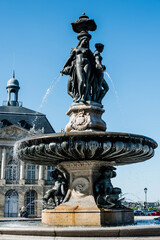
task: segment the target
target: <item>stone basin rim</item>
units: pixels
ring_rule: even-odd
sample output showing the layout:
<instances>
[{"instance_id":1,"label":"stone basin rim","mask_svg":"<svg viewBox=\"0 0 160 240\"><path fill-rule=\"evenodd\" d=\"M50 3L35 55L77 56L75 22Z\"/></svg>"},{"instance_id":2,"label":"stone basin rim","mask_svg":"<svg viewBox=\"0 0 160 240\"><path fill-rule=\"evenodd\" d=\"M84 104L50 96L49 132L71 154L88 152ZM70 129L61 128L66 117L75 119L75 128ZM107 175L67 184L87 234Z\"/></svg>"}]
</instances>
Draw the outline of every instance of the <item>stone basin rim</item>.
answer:
<instances>
[{"instance_id":1,"label":"stone basin rim","mask_svg":"<svg viewBox=\"0 0 160 240\"><path fill-rule=\"evenodd\" d=\"M133 139L141 139L150 142L151 146L152 144L153 149L157 148L158 146L157 142L151 138L147 137L143 135L135 134L131 133L115 132L105 132L97 131L93 132L85 131L73 131L75 132L70 132L58 133L48 134L36 136L31 137L22 139L16 142L19 145L24 142L27 142L37 140L41 140L46 139L55 138L55 139L59 137L79 137L96 136L103 137L116 138Z\"/></svg>"},{"instance_id":2,"label":"stone basin rim","mask_svg":"<svg viewBox=\"0 0 160 240\"><path fill-rule=\"evenodd\" d=\"M56 165L64 162L91 161L95 161L99 163L117 165L123 165L140 162L147 160L154 156L154 149L158 146L156 142L152 139L141 135L132 134L128 133L108 132L100 132L68 132L43 135L28 138L18 141L15 146L14 153L15 157L32 164L45 165Z\"/></svg>"}]
</instances>

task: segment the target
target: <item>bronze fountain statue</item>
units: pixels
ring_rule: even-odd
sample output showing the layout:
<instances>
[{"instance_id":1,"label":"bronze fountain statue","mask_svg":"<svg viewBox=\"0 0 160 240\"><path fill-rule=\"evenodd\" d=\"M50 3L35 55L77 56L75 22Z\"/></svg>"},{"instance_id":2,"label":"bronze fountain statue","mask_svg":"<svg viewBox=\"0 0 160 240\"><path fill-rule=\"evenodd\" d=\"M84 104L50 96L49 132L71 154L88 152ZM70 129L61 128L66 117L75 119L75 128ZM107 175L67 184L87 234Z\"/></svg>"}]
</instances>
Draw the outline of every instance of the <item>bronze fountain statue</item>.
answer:
<instances>
[{"instance_id":1,"label":"bronze fountain statue","mask_svg":"<svg viewBox=\"0 0 160 240\"><path fill-rule=\"evenodd\" d=\"M53 188L46 193L44 197L44 201L46 208L42 213L42 223L58 226L98 226L134 224L133 210L123 207L120 196L121 189L112 185L111 178L116 177L115 166L135 163L144 161L150 159L154 154L154 150L158 144L152 139L141 135L126 133L106 132L106 124L101 118L104 111L102 103L102 100L109 89L108 85L104 78L105 67L102 63L102 55L104 45L100 43L96 43L94 52L90 51L89 44L91 36L87 31L95 31L97 27L94 20L83 14L79 19L72 23L73 32L79 33L77 37L79 41L77 47L71 49L70 56L66 62L61 73L69 76L67 90L69 95L73 98L73 102L68 110L67 114L70 118L69 122L66 127L66 132L44 135L22 140L17 142L16 153L18 159L34 164L47 165L55 166L57 170L51 174L55 181Z\"/></svg>"},{"instance_id":2,"label":"bronze fountain statue","mask_svg":"<svg viewBox=\"0 0 160 240\"><path fill-rule=\"evenodd\" d=\"M93 31L96 30L96 25L94 21L89 19L84 13L80 18L78 22L72 23L73 30L76 32L79 32L78 38L79 42L76 48L72 48L70 56L66 62L61 73L66 75L70 75L68 82L68 93L73 99L74 103L87 103L87 101L93 101L101 104L102 99L106 93L109 89L108 85L104 79L103 74L106 68L102 63L102 58L100 54L103 51L104 45L99 43L95 44L96 49L93 54L89 47L89 42L92 36L88 33L88 29ZM82 25L80 29L79 24L86 26L84 28ZM91 29L91 26L95 26L93 27Z\"/></svg>"}]
</instances>

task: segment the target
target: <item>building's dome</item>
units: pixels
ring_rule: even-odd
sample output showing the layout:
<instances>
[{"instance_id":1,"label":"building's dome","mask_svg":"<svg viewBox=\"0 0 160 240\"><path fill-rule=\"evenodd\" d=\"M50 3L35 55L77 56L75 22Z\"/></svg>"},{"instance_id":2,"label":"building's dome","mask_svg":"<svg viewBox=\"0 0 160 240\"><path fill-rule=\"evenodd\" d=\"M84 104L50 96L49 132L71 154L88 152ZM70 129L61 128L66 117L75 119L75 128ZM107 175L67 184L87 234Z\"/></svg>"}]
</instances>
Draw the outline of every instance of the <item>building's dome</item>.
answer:
<instances>
[{"instance_id":1,"label":"building's dome","mask_svg":"<svg viewBox=\"0 0 160 240\"><path fill-rule=\"evenodd\" d=\"M13 78L12 78L8 81L6 89L7 88L15 88L15 87L19 89L20 87L19 88L19 83L17 79Z\"/></svg>"}]
</instances>

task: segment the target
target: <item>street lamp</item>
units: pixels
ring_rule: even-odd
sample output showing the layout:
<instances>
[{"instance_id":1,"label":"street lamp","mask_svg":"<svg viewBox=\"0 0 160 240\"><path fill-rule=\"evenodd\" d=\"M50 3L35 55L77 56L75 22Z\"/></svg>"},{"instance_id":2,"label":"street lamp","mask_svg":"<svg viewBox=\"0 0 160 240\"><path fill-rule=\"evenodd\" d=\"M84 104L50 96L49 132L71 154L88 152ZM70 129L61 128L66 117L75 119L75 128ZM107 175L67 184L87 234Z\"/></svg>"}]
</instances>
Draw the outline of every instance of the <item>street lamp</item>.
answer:
<instances>
[{"instance_id":1,"label":"street lamp","mask_svg":"<svg viewBox=\"0 0 160 240\"><path fill-rule=\"evenodd\" d=\"M148 189L146 188L144 188L145 197L145 201L147 204L147 193Z\"/></svg>"},{"instance_id":2,"label":"street lamp","mask_svg":"<svg viewBox=\"0 0 160 240\"><path fill-rule=\"evenodd\" d=\"M145 188L144 187L145 199L144 205L145 215L147 215L147 211L146 213L147 209L147 190L149 189Z\"/></svg>"}]
</instances>

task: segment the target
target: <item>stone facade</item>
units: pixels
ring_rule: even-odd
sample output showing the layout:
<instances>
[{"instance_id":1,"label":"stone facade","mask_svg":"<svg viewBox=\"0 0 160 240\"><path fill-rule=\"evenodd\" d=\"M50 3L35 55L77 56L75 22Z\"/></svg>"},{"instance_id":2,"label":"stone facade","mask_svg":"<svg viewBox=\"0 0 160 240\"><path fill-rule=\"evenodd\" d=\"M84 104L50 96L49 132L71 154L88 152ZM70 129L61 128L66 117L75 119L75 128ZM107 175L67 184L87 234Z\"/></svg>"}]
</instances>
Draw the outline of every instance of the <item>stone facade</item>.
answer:
<instances>
[{"instance_id":1,"label":"stone facade","mask_svg":"<svg viewBox=\"0 0 160 240\"><path fill-rule=\"evenodd\" d=\"M7 99L0 108L0 201L0 217L17 217L19 214L20 208L25 207L30 217L40 217L43 207L42 200L45 192L52 187L52 182L50 179L50 171L52 171L53 167L26 164L18 159L15 159L14 154L14 146L16 141L28 137L30 137L41 134L54 133L54 129L52 127L44 114L22 107L22 103L18 102L18 92L20 88L18 80L15 79L15 74L13 74L13 78L10 79L7 84L7 91L8 95ZM11 92L14 96L14 98L11 98Z\"/></svg>"},{"instance_id":2,"label":"stone facade","mask_svg":"<svg viewBox=\"0 0 160 240\"><path fill-rule=\"evenodd\" d=\"M46 191L52 187L52 183L49 179L49 172L52 168L51 167L25 164L23 162L13 158L13 150L15 142L20 139L34 135L19 127L13 125L8 127L7 127L0 130L0 200L0 217L14 217L18 216L19 210L22 206L26 207L28 211L30 216L34 217L40 217L43 208L42 199Z\"/></svg>"}]
</instances>

